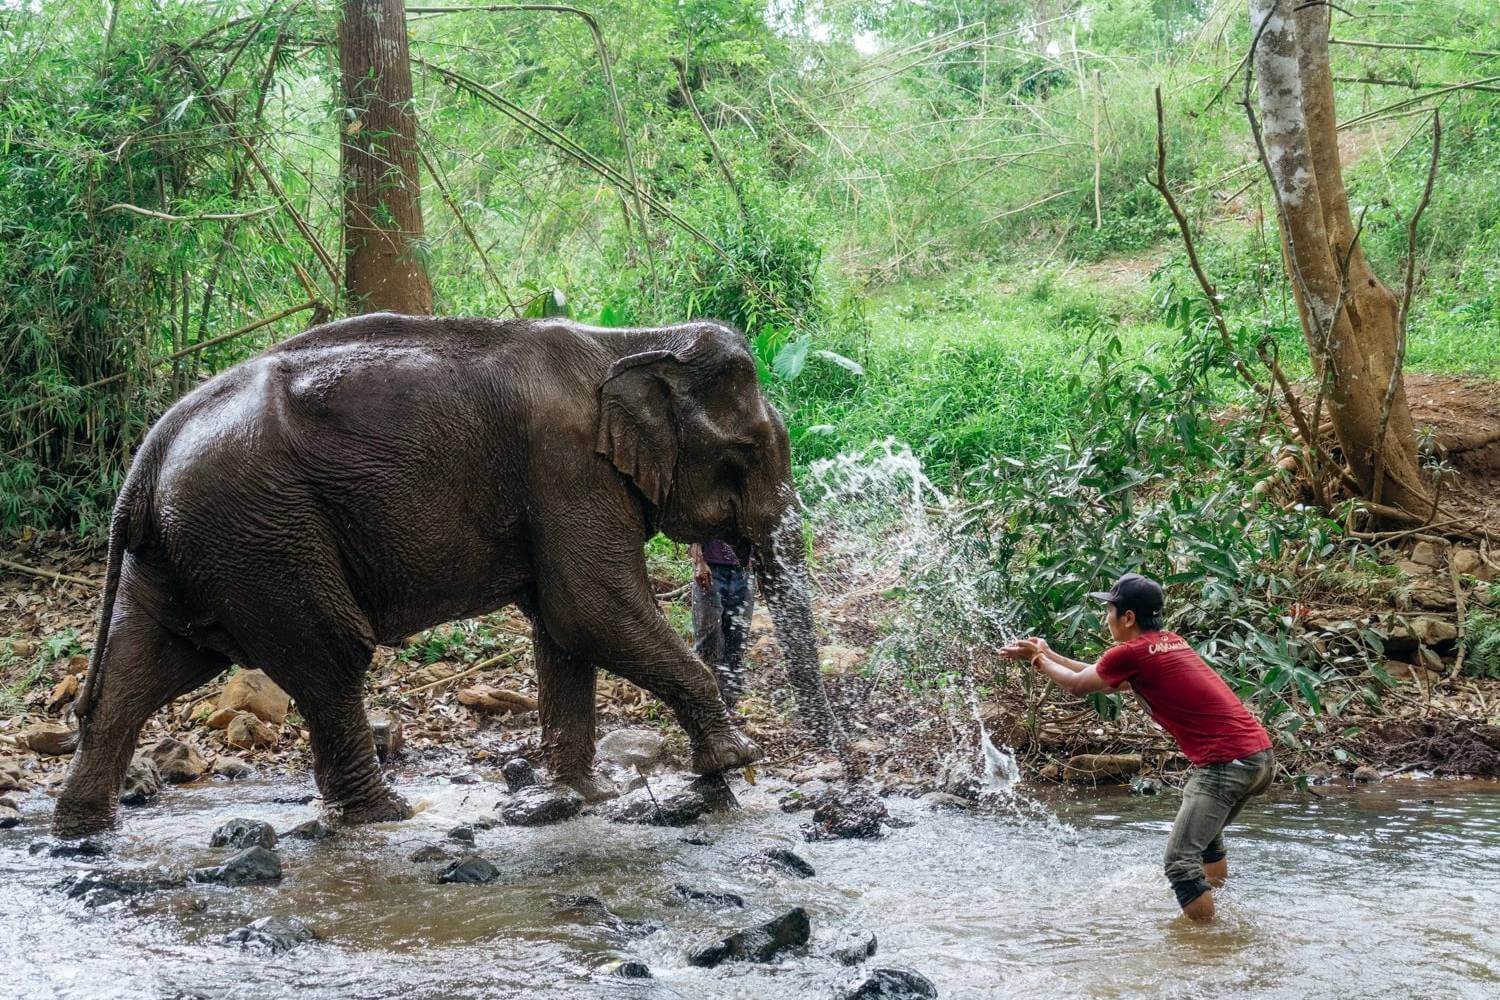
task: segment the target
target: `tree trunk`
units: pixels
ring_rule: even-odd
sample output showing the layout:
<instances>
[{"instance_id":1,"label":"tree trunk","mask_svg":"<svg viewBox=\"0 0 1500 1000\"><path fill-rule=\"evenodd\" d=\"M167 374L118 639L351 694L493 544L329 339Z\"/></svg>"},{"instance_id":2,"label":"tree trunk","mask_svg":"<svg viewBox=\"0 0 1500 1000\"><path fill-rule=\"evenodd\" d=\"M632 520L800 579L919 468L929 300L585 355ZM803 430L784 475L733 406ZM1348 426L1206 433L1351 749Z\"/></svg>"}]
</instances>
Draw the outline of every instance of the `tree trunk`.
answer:
<instances>
[{"instance_id":1,"label":"tree trunk","mask_svg":"<svg viewBox=\"0 0 1500 1000\"><path fill-rule=\"evenodd\" d=\"M1326 404L1344 456L1365 497L1424 516L1431 501L1422 482L1411 415L1399 374L1384 445L1377 441L1386 388L1397 360L1400 313L1398 297L1373 274L1357 241L1341 170L1328 48L1330 7L1299 5L1296 0L1249 0L1252 36L1258 33L1254 57L1265 156L1278 205L1284 249L1301 320L1315 369L1326 384ZM1377 465L1382 471L1379 487L1375 482Z\"/></svg>"},{"instance_id":2,"label":"tree trunk","mask_svg":"<svg viewBox=\"0 0 1500 1000\"><path fill-rule=\"evenodd\" d=\"M432 313L431 285L416 246L423 234L412 85L403 0L343 0L338 34L342 92L347 113L341 129L341 171L344 188L345 291L350 312L392 311L410 314Z\"/></svg>"}]
</instances>

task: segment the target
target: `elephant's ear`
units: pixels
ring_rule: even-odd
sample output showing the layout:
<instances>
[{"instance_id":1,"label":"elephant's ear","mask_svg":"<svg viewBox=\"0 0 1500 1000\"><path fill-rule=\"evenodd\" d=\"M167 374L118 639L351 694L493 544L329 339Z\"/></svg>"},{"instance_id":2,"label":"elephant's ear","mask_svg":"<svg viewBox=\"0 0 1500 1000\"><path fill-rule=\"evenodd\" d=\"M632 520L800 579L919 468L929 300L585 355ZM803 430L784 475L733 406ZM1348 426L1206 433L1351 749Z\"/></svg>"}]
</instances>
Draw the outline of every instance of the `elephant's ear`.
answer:
<instances>
[{"instance_id":1,"label":"elephant's ear","mask_svg":"<svg viewBox=\"0 0 1500 1000\"><path fill-rule=\"evenodd\" d=\"M672 370L681 364L684 358L670 350L652 350L623 358L614 364L600 389L600 413L596 450L599 454L608 456L615 467L631 478L653 505L661 506L672 488L679 449L679 431L673 403Z\"/></svg>"}]
</instances>

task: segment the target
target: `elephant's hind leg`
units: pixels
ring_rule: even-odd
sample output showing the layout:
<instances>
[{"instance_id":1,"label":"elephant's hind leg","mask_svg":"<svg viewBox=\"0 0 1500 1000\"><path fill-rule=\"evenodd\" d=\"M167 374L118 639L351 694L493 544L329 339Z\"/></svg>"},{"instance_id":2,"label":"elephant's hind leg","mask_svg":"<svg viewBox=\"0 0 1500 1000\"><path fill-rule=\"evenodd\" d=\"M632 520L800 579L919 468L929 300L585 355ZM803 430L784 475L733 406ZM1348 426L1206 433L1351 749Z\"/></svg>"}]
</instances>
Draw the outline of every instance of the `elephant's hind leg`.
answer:
<instances>
[{"instance_id":1,"label":"elephant's hind leg","mask_svg":"<svg viewBox=\"0 0 1500 1000\"><path fill-rule=\"evenodd\" d=\"M225 656L198 648L187 640L165 629L141 610L125 585L118 595L90 709L80 726L81 738L64 788L54 808L53 827L55 835L74 838L114 827L120 790L141 729L150 715L173 699L209 681L229 665Z\"/></svg>"},{"instance_id":2,"label":"elephant's hind leg","mask_svg":"<svg viewBox=\"0 0 1500 1000\"><path fill-rule=\"evenodd\" d=\"M294 682L289 688L308 727L316 782L328 812L342 823L357 824L408 819L413 814L410 805L391 788L381 773L372 731L363 702L361 677L346 686L309 692Z\"/></svg>"}]
</instances>

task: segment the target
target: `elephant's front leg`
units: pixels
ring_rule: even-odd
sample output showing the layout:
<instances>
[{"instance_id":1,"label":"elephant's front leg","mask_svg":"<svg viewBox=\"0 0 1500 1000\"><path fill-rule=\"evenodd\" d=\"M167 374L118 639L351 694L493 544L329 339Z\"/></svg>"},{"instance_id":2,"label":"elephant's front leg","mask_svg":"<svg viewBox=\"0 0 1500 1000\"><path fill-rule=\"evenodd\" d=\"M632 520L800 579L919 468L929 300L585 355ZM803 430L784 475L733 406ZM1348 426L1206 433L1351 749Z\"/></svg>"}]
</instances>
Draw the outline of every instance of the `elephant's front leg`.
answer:
<instances>
[{"instance_id":1,"label":"elephant's front leg","mask_svg":"<svg viewBox=\"0 0 1500 1000\"><path fill-rule=\"evenodd\" d=\"M619 795L619 789L594 771L596 740L596 669L592 662L569 653L552 640L539 618L532 617L533 642L538 681L538 697L544 764L557 780L574 788L590 803Z\"/></svg>"}]
</instances>

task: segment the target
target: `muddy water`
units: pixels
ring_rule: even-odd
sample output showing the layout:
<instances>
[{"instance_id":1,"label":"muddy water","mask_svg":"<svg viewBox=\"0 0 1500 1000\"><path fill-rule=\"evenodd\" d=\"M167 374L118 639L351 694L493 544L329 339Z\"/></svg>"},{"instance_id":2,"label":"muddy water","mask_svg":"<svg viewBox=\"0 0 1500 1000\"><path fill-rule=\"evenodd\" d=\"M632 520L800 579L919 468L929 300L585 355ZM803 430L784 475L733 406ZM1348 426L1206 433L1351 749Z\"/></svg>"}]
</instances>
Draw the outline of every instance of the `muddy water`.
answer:
<instances>
[{"instance_id":1,"label":"muddy water","mask_svg":"<svg viewBox=\"0 0 1500 1000\"><path fill-rule=\"evenodd\" d=\"M109 859L86 864L27 853L44 830L50 803L41 792L27 796L23 826L0 834L0 977L4 995L31 998L495 998L499 997L824 998L849 974L826 957L830 937L844 926L875 930L881 946L875 964L915 967L936 982L943 997L1495 997L1500 991L1500 786L1403 781L1315 798L1288 793L1248 809L1229 844L1236 879L1220 896L1222 920L1210 927L1185 926L1176 916L1157 862L1177 798L1079 792L1010 815L935 815L906 800L891 800L892 812L915 823L872 842L802 843L794 817L777 810L774 784L743 792L744 809L689 831L625 827L588 817L544 830L480 830L476 850L501 868L501 882L486 886L439 886L430 881L440 864L413 865L406 856L457 824L488 814L499 795L493 786L433 782L401 786L427 808L408 823L363 829L325 843L282 842L285 881L270 888L193 887L89 911L54 888L65 875L89 868L184 870L228 854L206 847L212 827L232 815L264 818L283 830L313 816L313 806L273 802L307 790L292 782L168 789L156 805L128 812ZM683 956L695 944L791 905L808 907L816 935L809 955L770 966L688 967ZM271 959L219 944L226 931L264 914L299 915L322 939ZM662 929L639 938L556 913L558 892L597 895L624 918L657 921ZM818 869L807 881L755 871L740 859L769 845L792 847ZM742 894L748 909L724 911L674 901L674 884ZM620 957L645 961L657 977L647 983L620 979L603 970Z\"/></svg>"}]
</instances>

